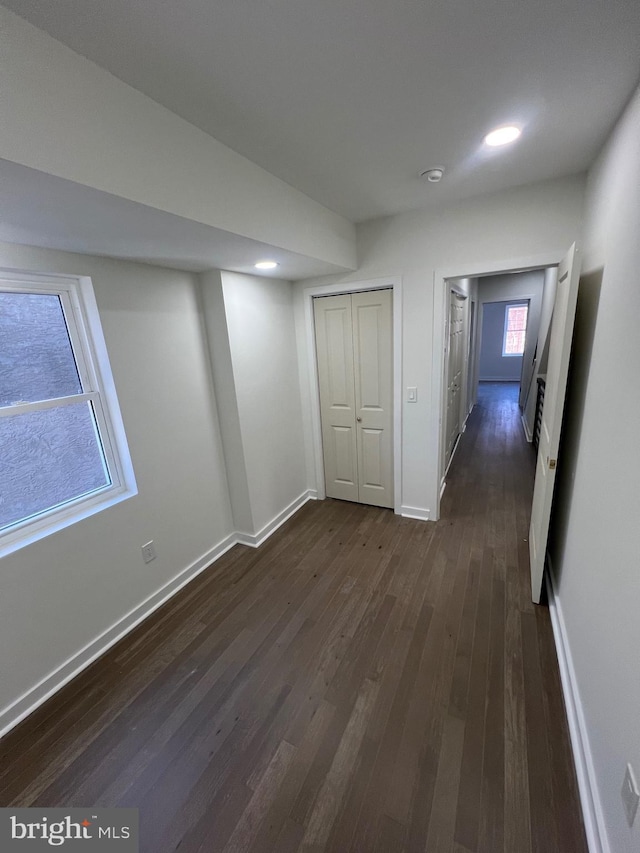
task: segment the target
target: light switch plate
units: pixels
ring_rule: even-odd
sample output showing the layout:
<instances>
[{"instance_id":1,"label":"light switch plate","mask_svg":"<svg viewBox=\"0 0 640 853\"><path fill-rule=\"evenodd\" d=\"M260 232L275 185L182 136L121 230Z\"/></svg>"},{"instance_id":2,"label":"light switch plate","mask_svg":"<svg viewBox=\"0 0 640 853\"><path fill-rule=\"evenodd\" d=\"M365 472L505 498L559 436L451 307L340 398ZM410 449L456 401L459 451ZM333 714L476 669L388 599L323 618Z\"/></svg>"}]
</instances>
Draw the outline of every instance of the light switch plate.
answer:
<instances>
[{"instance_id":1,"label":"light switch plate","mask_svg":"<svg viewBox=\"0 0 640 853\"><path fill-rule=\"evenodd\" d=\"M417 402L417 386L411 386L407 388L407 402L413 403Z\"/></svg>"},{"instance_id":2,"label":"light switch plate","mask_svg":"<svg viewBox=\"0 0 640 853\"><path fill-rule=\"evenodd\" d=\"M631 765L627 764L626 770L621 793L629 826L633 825L637 811L640 798L640 794Z\"/></svg>"}]
</instances>

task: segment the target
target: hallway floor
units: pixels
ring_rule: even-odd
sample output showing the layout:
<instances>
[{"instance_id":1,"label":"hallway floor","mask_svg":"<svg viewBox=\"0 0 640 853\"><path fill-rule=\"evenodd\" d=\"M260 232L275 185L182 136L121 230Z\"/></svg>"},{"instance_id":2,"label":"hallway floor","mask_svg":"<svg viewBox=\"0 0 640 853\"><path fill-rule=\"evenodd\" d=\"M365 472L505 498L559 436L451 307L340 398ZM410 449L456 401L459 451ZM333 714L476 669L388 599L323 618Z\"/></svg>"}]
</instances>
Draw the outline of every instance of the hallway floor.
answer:
<instances>
[{"instance_id":1,"label":"hallway floor","mask_svg":"<svg viewBox=\"0 0 640 853\"><path fill-rule=\"evenodd\" d=\"M399 518L386 510L330 500L308 503L258 550L236 546L123 641L0 742L0 806L130 806L140 808L142 853L215 853L321 851L364 853L587 853L548 610L530 603L527 540L534 460L522 432L515 385L484 384L450 469L439 523L426 523Z\"/></svg>"}]
</instances>

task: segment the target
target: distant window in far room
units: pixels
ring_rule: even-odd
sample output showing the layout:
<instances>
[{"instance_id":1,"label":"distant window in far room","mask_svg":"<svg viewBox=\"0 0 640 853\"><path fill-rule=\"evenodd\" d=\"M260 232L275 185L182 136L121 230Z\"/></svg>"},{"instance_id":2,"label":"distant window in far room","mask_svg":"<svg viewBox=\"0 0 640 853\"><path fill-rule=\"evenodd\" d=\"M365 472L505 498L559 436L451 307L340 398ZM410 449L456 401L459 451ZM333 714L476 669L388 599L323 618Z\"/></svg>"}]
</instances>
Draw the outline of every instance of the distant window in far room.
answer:
<instances>
[{"instance_id":1,"label":"distant window in far room","mask_svg":"<svg viewBox=\"0 0 640 853\"><path fill-rule=\"evenodd\" d=\"M528 309L528 303L520 303L516 304L508 304L505 309L505 321L502 353L503 357L517 356L522 356L524 352L526 336Z\"/></svg>"}]
</instances>

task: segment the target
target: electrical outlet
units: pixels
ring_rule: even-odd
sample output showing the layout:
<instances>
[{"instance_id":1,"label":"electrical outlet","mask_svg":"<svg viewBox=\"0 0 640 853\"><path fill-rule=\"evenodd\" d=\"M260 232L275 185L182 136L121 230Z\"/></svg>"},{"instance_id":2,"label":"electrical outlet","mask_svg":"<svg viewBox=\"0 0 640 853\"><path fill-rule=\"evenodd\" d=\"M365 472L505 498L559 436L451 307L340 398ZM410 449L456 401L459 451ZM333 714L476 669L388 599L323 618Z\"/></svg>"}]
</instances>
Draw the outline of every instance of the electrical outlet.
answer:
<instances>
[{"instance_id":1,"label":"electrical outlet","mask_svg":"<svg viewBox=\"0 0 640 853\"><path fill-rule=\"evenodd\" d=\"M150 541L141 547L143 558L145 563L149 563L156 558L156 553L153 541Z\"/></svg>"},{"instance_id":2,"label":"electrical outlet","mask_svg":"<svg viewBox=\"0 0 640 853\"><path fill-rule=\"evenodd\" d=\"M640 800L640 794L631 765L627 764L625 775L622 787L621 794L624 805L628 823L630 827L633 825Z\"/></svg>"}]
</instances>

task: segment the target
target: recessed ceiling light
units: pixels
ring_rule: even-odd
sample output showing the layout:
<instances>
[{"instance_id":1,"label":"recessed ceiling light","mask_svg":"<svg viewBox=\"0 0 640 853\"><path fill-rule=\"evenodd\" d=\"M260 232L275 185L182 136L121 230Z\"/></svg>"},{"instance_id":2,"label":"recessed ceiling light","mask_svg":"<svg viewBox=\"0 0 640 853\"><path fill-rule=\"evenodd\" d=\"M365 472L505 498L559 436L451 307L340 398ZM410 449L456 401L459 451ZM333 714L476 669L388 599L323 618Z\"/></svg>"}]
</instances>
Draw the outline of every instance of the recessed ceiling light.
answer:
<instances>
[{"instance_id":1,"label":"recessed ceiling light","mask_svg":"<svg viewBox=\"0 0 640 853\"><path fill-rule=\"evenodd\" d=\"M484 139L485 144L492 147L501 146L513 142L519 138L521 134L521 130L514 126L504 126L491 131Z\"/></svg>"},{"instance_id":2,"label":"recessed ceiling light","mask_svg":"<svg viewBox=\"0 0 640 853\"><path fill-rule=\"evenodd\" d=\"M265 270L270 270L274 269L278 267L278 263L272 260L264 260L258 262L254 265L256 269Z\"/></svg>"}]
</instances>

